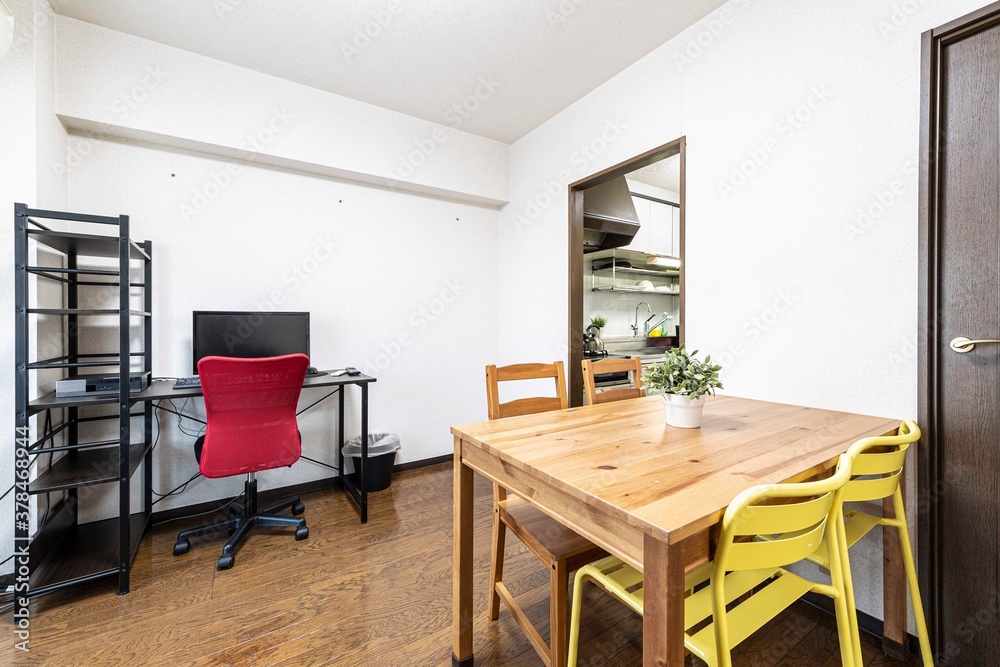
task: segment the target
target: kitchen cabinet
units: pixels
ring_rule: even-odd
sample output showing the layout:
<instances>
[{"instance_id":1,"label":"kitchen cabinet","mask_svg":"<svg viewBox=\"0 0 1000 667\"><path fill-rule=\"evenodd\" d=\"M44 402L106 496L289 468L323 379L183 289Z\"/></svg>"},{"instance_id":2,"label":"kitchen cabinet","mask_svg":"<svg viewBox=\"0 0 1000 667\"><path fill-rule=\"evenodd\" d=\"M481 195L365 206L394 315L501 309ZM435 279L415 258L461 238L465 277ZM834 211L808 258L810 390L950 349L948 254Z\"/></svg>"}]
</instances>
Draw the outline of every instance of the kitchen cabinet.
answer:
<instances>
[{"instance_id":1,"label":"kitchen cabinet","mask_svg":"<svg viewBox=\"0 0 1000 667\"><path fill-rule=\"evenodd\" d=\"M635 206L640 226L639 230L631 242L624 249L650 254L676 257L679 253L679 209L674 206L664 203L633 195L632 199Z\"/></svg>"},{"instance_id":2,"label":"kitchen cabinet","mask_svg":"<svg viewBox=\"0 0 1000 667\"><path fill-rule=\"evenodd\" d=\"M651 254L671 256L676 256L673 241L673 212L676 208L657 202L649 202L650 206L649 221L649 231L648 252Z\"/></svg>"}]
</instances>

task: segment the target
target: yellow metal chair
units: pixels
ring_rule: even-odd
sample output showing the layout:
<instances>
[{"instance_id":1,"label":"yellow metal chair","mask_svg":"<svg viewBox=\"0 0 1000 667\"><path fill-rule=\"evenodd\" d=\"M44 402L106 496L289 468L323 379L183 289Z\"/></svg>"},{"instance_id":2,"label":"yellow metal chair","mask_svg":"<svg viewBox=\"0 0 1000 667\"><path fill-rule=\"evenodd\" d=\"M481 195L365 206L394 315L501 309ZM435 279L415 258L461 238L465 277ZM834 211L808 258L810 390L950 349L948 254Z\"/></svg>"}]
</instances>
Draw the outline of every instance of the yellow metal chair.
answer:
<instances>
[{"instance_id":1,"label":"yellow metal chair","mask_svg":"<svg viewBox=\"0 0 1000 667\"><path fill-rule=\"evenodd\" d=\"M852 600L844 578L842 539L842 496L851 472L850 454L844 454L836 473L828 479L805 483L764 485L751 488L736 497L725 513L714 561L687 575L685 584L690 593L685 602L685 647L712 667L732 667L729 651L808 592L822 593L834 599L843 665L861 667L859 638L851 626L853 615L848 607ZM575 577L568 666L577 665L583 583L591 579L639 613L643 612L642 573L610 556L580 569ZM828 562L832 563L832 585L814 583L785 570L783 566L804 560L822 546L825 533ZM761 533L773 536L767 543L752 540Z\"/></svg>"},{"instance_id":2,"label":"yellow metal chair","mask_svg":"<svg viewBox=\"0 0 1000 667\"><path fill-rule=\"evenodd\" d=\"M895 517L891 518L874 516L854 509L844 511L844 538L841 542L843 554L842 560L846 562L847 550L878 525L898 529L905 572L911 597L923 664L926 667L934 666L906 519L904 500L900 480L909 446L920 440L921 431L914 421L903 421L897 435L864 439L854 444L847 453L853 461L852 478L847 484L843 496L844 502L870 502L892 497ZM821 549L807 559L829 571L831 563L824 557L828 551ZM854 615L853 585L849 567L845 572L850 607ZM851 620L856 628L856 616Z\"/></svg>"}]
</instances>

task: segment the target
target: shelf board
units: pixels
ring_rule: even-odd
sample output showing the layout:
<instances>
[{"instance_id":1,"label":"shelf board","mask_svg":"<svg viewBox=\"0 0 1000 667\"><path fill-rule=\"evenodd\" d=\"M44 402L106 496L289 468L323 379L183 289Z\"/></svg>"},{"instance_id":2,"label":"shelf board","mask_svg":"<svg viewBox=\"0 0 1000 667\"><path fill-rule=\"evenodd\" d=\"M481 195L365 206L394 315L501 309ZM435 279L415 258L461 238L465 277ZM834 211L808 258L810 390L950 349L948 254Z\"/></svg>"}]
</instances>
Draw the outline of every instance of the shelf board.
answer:
<instances>
[{"instance_id":1,"label":"shelf board","mask_svg":"<svg viewBox=\"0 0 1000 667\"><path fill-rule=\"evenodd\" d=\"M28 414L35 414L45 410L78 407L85 407L101 405L114 404L118 402L119 395L117 393L104 395L71 397L57 397L55 392L50 392L28 403ZM138 399L134 398L138 392L132 392L128 401L133 404Z\"/></svg>"},{"instance_id":2,"label":"shelf board","mask_svg":"<svg viewBox=\"0 0 1000 667\"><path fill-rule=\"evenodd\" d=\"M33 570L30 580L29 596L45 594L53 588L80 583L98 578L117 575L119 571L119 560L118 517L82 525L74 524L63 529L66 533L59 542ZM134 557L150 516L143 513L130 514L130 554Z\"/></svg>"},{"instance_id":3,"label":"shelf board","mask_svg":"<svg viewBox=\"0 0 1000 667\"><path fill-rule=\"evenodd\" d=\"M604 267L606 268L593 269L593 273L625 273L629 274L653 276L664 277L679 277L680 271L676 269L664 269L660 270L639 268L634 267L630 268L616 267Z\"/></svg>"},{"instance_id":4,"label":"shelf board","mask_svg":"<svg viewBox=\"0 0 1000 667\"><path fill-rule=\"evenodd\" d=\"M119 459L119 447L113 446L97 449L86 449L73 451L63 457L42 473L29 484L28 493L33 494L58 491L118 481ZM143 443L129 445L129 477L131 478L142 461L148 447ZM44 449L36 451L44 453Z\"/></svg>"},{"instance_id":5,"label":"shelf board","mask_svg":"<svg viewBox=\"0 0 1000 667\"><path fill-rule=\"evenodd\" d=\"M634 294L664 295L667 296L680 296L680 292L671 292L642 289L638 288L635 286L601 286L593 287L591 291L600 292L626 292Z\"/></svg>"},{"instance_id":6,"label":"shelf board","mask_svg":"<svg viewBox=\"0 0 1000 667\"><path fill-rule=\"evenodd\" d=\"M614 248L612 249L602 250L593 252L585 253L585 259L590 260L612 259L613 258L624 260L633 263L637 262L645 265L648 257L661 257L669 259L681 259L677 257L665 255L661 255L622 248Z\"/></svg>"},{"instance_id":7,"label":"shelf board","mask_svg":"<svg viewBox=\"0 0 1000 667\"><path fill-rule=\"evenodd\" d=\"M30 314L61 316L66 315L89 316L108 316L112 315L117 316L121 312L117 309L61 309L39 308L30 308L26 311ZM139 310L129 310L128 315L131 317L149 317L150 313Z\"/></svg>"},{"instance_id":8,"label":"shelf board","mask_svg":"<svg viewBox=\"0 0 1000 667\"><path fill-rule=\"evenodd\" d=\"M30 238L64 254L71 255L110 258L118 258L119 242L118 236L111 236L92 234L85 234L37 229L29 229L28 234ZM133 241L129 240L131 259L149 259L145 252Z\"/></svg>"}]
</instances>

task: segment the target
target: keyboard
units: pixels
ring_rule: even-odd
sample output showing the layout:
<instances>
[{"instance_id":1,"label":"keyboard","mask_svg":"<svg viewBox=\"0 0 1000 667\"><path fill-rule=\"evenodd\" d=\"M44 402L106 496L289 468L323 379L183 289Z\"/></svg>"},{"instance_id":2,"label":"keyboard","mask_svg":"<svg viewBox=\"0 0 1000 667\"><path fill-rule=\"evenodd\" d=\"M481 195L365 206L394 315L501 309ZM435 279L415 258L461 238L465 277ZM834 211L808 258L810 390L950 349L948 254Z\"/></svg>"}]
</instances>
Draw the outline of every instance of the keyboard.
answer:
<instances>
[{"instance_id":1,"label":"keyboard","mask_svg":"<svg viewBox=\"0 0 1000 667\"><path fill-rule=\"evenodd\" d=\"M199 376L191 376L177 379L172 388L177 389L200 388L201 385Z\"/></svg>"}]
</instances>

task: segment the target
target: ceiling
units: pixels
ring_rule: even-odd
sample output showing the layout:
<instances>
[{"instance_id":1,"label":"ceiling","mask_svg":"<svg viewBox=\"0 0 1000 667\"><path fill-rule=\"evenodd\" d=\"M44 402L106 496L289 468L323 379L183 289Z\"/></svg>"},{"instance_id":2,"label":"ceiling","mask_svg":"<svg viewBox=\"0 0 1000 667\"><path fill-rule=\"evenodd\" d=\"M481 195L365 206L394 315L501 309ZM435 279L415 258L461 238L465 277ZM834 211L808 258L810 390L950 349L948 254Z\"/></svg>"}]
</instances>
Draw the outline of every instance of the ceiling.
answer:
<instances>
[{"instance_id":1,"label":"ceiling","mask_svg":"<svg viewBox=\"0 0 1000 667\"><path fill-rule=\"evenodd\" d=\"M625 175L628 179L675 192L680 192L680 158L679 154L654 163Z\"/></svg>"},{"instance_id":2,"label":"ceiling","mask_svg":"<svg viewBox=\"0 0 1000 667\"><path fill-rule=\"evenodd\" d=\"M721 5L725 0L427 0L415 3L404 0L211 0L142 0L48 0L57 13L404 113L508 143L515 141Z\"/></svg>"}]
</instances>

